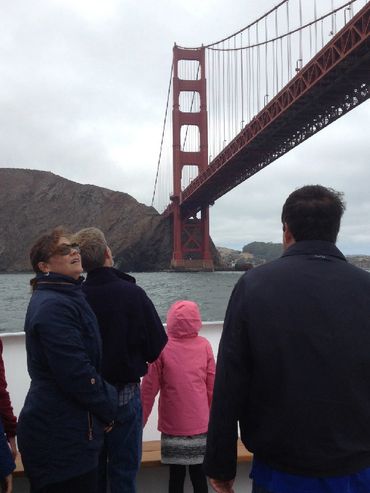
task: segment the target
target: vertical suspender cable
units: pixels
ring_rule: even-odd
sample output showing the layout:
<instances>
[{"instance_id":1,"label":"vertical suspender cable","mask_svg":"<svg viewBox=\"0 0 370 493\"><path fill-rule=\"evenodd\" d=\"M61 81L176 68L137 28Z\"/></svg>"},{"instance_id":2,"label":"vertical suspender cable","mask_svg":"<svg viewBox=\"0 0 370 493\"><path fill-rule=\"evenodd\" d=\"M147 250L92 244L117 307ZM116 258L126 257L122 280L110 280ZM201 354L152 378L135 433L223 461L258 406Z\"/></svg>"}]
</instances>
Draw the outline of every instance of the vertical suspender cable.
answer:
<instances>
[{"instance_id":1,"label":"vertical suspender cable","mask_svg":"<svg viewBox=\"0 0 370 493\"><path fill-rule=\"evenodd\" d=\"M230 136L232 132L232 109L233 111L232 102L232 84L231 80L232 76L231 64L232 60L231 58L230 43L230 39L228 40L227 63L227 68L228 66L227 75L227 89L228 87L227 96L228 103L227 108L228 108L227 127L227 142L231 141L230 140Z\"/></svg>"},{"instance_id":2,"label":"vertical suspender cable","mask_svg":"<svg viewBox=\"0 0 370 493\"><path fill-rule=\"evenodd\" d=\"M271 44L271 64L270 68L271 76L271 100L274 96L275 86L275 58L274 41L272 41Z\"/></svg>"},{"instance_id":3,"label":"vertical suspender cable","mask_svg":"<svg viewBox=\"0 0 370 493\"><path fill-rule=\"evenodd\" d=\"M240 49L240 83L241 103L241 130L244 126L244 77L243 62L243 58L244 50ZM243 46L243 32L241 35L241 46Z\"/></svg>"},{"instance_id":4,"label":"vertical suspender cable","mask_svg":"<svg viewBox=\"0 0 370 493\"><path fill-rule=\"evenodd\" d=\"M276 72L276 82L275 95L277 94L279 85L278 76L279 72L278 71L278 41L276 40L275 44L275 48ZM275 11L275 36L277 39L278 35L278 19L277 15L278 11L278 8L276 8Z\"/></svg>"},{"instance_id":5,"label":"vertical suspender cable","mask_svg":"<svg viewBox=\"0 0 370 493\"><path fill-rule=\"evenodd\" d=\"M255 60L256 54L255 56L256 48L254 47L252 48L251 57L251 86L252 92L251 96L252 110L252 119L256 112L257 99L256 94L256 77L255 64Z\"/></svg>"},{"instance_id":6,"label":"vertical suspender cable","mask_svg":"<svg viewBox=\"0 0 370 493\"><path fill-rule=\"evenodd\" d=\"M221 53L219 50L217 53L217 96L216 94L217 100L217 109L218 113L217 126L217 139L215 143L217 147L215 149L215 155L217 154L220 147L221 137L221 116L222 112L221 95L221 86L222 82L221 73Z\"/></svg>"},{"instance_id":7,"label":"vertical suspender cable","mask_svg":"<svg viewBox=\"0 0 370 493\"><path fill-rule=\"evenodd\" d=\"M324 26L323 22L325 21L321 20L321 48L323 48L324 44Z\"/></svg>"},{"instance_id":8,"label":"vertical suspender cable","mask_svg":"<svg viewBox=\"0 0 370 493\"><path fill-rule=\"evenodd\" d=\"M256 27L256 32L257 52L257 112L261 111L260 110L260 54L259 37L258 26L258 22L257 20Z\"/></svg>"},{"instance_id":9,"label":"vertical suspender cable","mask_svg":"<svg viewBox=\"0 0 370 493\"><path fill-rule=\"evenodd\" d=\"M223 99L222 97L223 105L223 143L225 147L226 137L225 135L226 131L225 127L226 123L225 104L225 97L226 99L225 92L225 51L223 51L222 54L222 58L223 58L222 62L223 67L222 68L223 91Z\"/></svg>"},{"instance_id":10,"label":"vertical suspender cable","mask_svg":"<svg viewBox=\"0 0 370 493\"><path fill-rule=\"evenodd\" d=\"M281 69L280 84L281 89L284 85L284 71L283 54L283 40L281 37L280 42L280 65Z\"/></svg>"},{"instance_id":11,"label":"vertical suspender cable","mask_svg":"<svg viewBox=\"0 0 370 493\"><path fill-rule=\"evenodd\" d=\"M265 98L264 103L266 104L268 100L269 96L268 77L268 68L269 70L268 63L268 45L267 41L268 39L267 30L268 32L267 25L267 15L265 18L265 94Z\"/></svg>"},{"instance_id":12,"label":"vertical suspender cable","mask_svg":"<svg viewBox=\"0 0 370 493\"><path fill-rule=\"evenodd\" d=\"M238 52L236 49L236 37L234 37L234 62L233 60L234 66L234 94L235 92L234 101L234 136L239 130L238 120L239 122L238 113L239 115L238 100L239 102L238 91L239 86L238 84L239 78L238 71L239 67L238 60Z\"/></svg>"},{"instance_id":13,"label":"vertical suspender cable","mask_svg":"<svg viewBox=\"0 0 370 493\"><path fill-rule=\"evenodd\" d=\"M287 55L288 61L287 65L288 69L288 80L290 80L292 76L292 69L291 50L291 37L289 34L287 37ZM289 7L289 0L288 0L286 4L287 8L286 12L287 14L287 32L291 31L290 30L290 26Z\"/></svg>"},{"instance_id":14,"label":"vertical suspender cable","mask_svg":"<svg viewBox=\"0 0 370 493\"><path fill-rule=\"evenodd\" d=\"M331 0L331 11L333 12L331 18L331 35L334 35L335 33L334 16L335 15L333 11L334 9L334 7L333 0Z\"/></svg>"},{"instance_id":15,"label":"vertical suspender cable","mask_svg":"<svg viewBox=\"0 0 370 493\"><path fill-rule=\"evenodd\" d=\"M217 110L215 102L216 101L215 94L215 53L211 50L207 50L207 59L211 58L212 61L206 66L211 67L206 75L208 83L210 83L210 103L208 106L208 117L209 141L209 152L207 163L209 164L211 160L211 155L213 154L214 144L214 126L217 119ZM211 121L213 124L211 129Z\"/></svg>"},{"instance_id":16,"label":"vertical suspender cable","mask_svg":"<svg viewBox=\"0 0 370 493\"><path fill-rule=\"evenodd\" d=\"M303 55L302 36L302 27L303 23L302 6L302 2L303 1L299 0L299 14L300 28L301 28L299 32L299 51L300 67L303 66Z\"/></svg>"},{"instance_id":17,"label":"vertical suspender cable","mask_svg":"<svg viewBox=\"0 0 370 493\"><path fill-rule=\"evenodd\" d=\"M315 28L315 53L319 52L318 51L318 47L317 32L317 5L316 1L318 0L314 0L314 10Z\"/></svg>"},{"instance_id":18,"label":"vertical suspender cable","mask_svg":"<svg viewBox=\"0 0 370 493\"><path fill-rule=\"evenodd\" d=\"M214 156L217 154L216 149L216 145L218 141L218 130L219 110L219 106L218 87L219 79L218 74L219 52L215 52L211 51L213 55L214 65L214 70L212 76L214 80L214 89L212 105L214 106L215 117L212 121L212 129L213 137L212 142L213 146L211 150L211 155ZM211 118L210 121L211 123Z\"/></svg>"},{"instance_id":19,"label":"vertical suspender cable","mask_svg":"<svg viewBox=\"0 0 370 493\"><path fill-rule=\"evenodd\" d=\"M227 143L229 141L230 127L231 102L230 95L230 50L229 52L230 44L230 39L228 39L227 42L227 46L225 54L226 58L226 97L225 101L226 107L225 106L226 122L225 121L226 125L225 124L226 131L226 135L225 139Z\"/></svg>"},{"instance_id":20,"label":"vertical suspender cable","mask_svg":"<svg viewBox=\"0 0 370 493\"><path fill-rule=\"evenodd\" d=\"M216 127L217 131L215 143L214 155L218 154L220 148L219 148L221 140L221 84L221 80L222 82L220 69L221 63L221 55L219 51L217 53L217 74L214 75L217 77L217 91L216 95L217 101L217 125Z\"/></svg>"},{"instance_id":21,"label":"vertical suspender cable","mask_svg":"<svg viewBox=\"0 0 370 493\"><path fill-rule=\"evenodd\" d=\"M247 92L248 100L248 123L251 119L252 109L252 96L251 98L252 91L252 87L251 66L251 48L248 48L248 57L247 64L248 70L247 68L248 84L247 88L248 94ZM250 29L248 29L248 46L250 46Z\"/></svg>"}]
</instances>

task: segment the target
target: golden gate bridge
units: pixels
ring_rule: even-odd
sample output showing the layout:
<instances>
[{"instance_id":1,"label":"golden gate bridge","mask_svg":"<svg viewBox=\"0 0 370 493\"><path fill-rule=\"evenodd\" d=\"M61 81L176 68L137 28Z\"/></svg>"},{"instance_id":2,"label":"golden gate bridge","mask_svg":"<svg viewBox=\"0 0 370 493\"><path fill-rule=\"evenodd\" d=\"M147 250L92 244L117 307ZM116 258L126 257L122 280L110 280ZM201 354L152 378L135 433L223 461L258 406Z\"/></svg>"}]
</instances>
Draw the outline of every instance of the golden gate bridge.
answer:
<instances>
[{"instance_id":1,"label":"golden gate bridge","mask_svg":"<svg viewBox=\"0 0 370 493\"><path fill-rule=\"evenodd\" d=\"M238 32L211 44L188 48L175 45L156 177L152 202L159 211L172 216L173 226L173 247L172 268L177 269L213 269L209 235L209 207L220 197L262 169L293 148L369 98L370 68L370 4L368 0L337 1L333 0L283 0L265 14Z\"/></svg>"}]
</instances>

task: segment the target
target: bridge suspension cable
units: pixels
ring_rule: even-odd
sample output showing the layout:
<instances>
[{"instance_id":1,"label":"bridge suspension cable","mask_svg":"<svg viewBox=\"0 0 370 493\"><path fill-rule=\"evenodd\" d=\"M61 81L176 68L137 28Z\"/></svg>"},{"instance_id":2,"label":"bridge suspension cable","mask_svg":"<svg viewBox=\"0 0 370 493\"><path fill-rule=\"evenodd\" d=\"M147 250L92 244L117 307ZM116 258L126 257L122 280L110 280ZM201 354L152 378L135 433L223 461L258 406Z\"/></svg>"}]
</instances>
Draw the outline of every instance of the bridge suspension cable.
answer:
<instances>
[{"instance_id":1,"label":"bridge suspension cable","mask_svg":"<svg viewBox=\"0 0 370 493\"><path fill-rule=\"evenodd\" d=\"M162 133L159 153L159 157L158 157L156 173L154 185L152 198L151 202L151 206L153 206L157 187L160 167L161 160L164 141L165 135L166 125L170 98L172 83L173 67L173 63L171 66L170 77L168 86L167 97L165 112L162 128Z\"/></svg>"}]
</instances>

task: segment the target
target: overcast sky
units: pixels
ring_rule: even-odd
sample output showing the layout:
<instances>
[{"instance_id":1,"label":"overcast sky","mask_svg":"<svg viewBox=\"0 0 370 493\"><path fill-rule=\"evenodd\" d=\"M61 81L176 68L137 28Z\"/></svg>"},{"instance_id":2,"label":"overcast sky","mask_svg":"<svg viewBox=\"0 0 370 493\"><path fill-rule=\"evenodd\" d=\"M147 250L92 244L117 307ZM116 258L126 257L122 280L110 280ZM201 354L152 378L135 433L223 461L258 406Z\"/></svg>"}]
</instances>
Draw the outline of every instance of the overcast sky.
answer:
<instances>
[{"instance_id":1,"label":"overcast sky","mask_svg":"<svg viewBox=\"0 0 370 493\"><path fill-rule=\"evenodd\" d=\"M80 183L88 183L128 193L141 202L150 205L157 163L174 42L182 46L198 46L216 41L242 28L277 4L278 0L184 0L31 0L13 0L9 2L1 1L0 32L0 166L47 170ZM216 245L239 249L251 241L281 241L280 213L282 204L292 190L305 184L319 183L345 192L347 207L338 244L345 254L358 253L370 254L370 106L368 101L325 129L217 201L211 209L211 235Z\"/></svg>"}]
</instances>

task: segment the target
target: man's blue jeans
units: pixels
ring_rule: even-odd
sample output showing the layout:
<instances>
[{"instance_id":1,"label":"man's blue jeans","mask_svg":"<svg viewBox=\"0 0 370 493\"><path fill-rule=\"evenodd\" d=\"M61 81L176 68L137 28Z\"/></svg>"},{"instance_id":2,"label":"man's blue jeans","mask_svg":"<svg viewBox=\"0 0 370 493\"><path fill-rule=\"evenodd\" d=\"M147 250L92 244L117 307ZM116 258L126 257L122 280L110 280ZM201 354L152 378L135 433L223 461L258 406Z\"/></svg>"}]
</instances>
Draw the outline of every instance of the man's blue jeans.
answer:
<instances>
[{"instance_id":1,"label":"man's blue jeans","mask_svg":"<svg viewBox=\"0 0 370 493\"><path fill-rule=\"evenodd\" d=\"M139 384L128 384L124 389L119 391L119 406L117 418L112 431L106 434L104 448L100 456L99 473L99 493L106 493L108 490L107 486L108 481L111 493L136 493L136 476L141 463L142 447L142 409Z\"/></svg>"}]
</instances>

